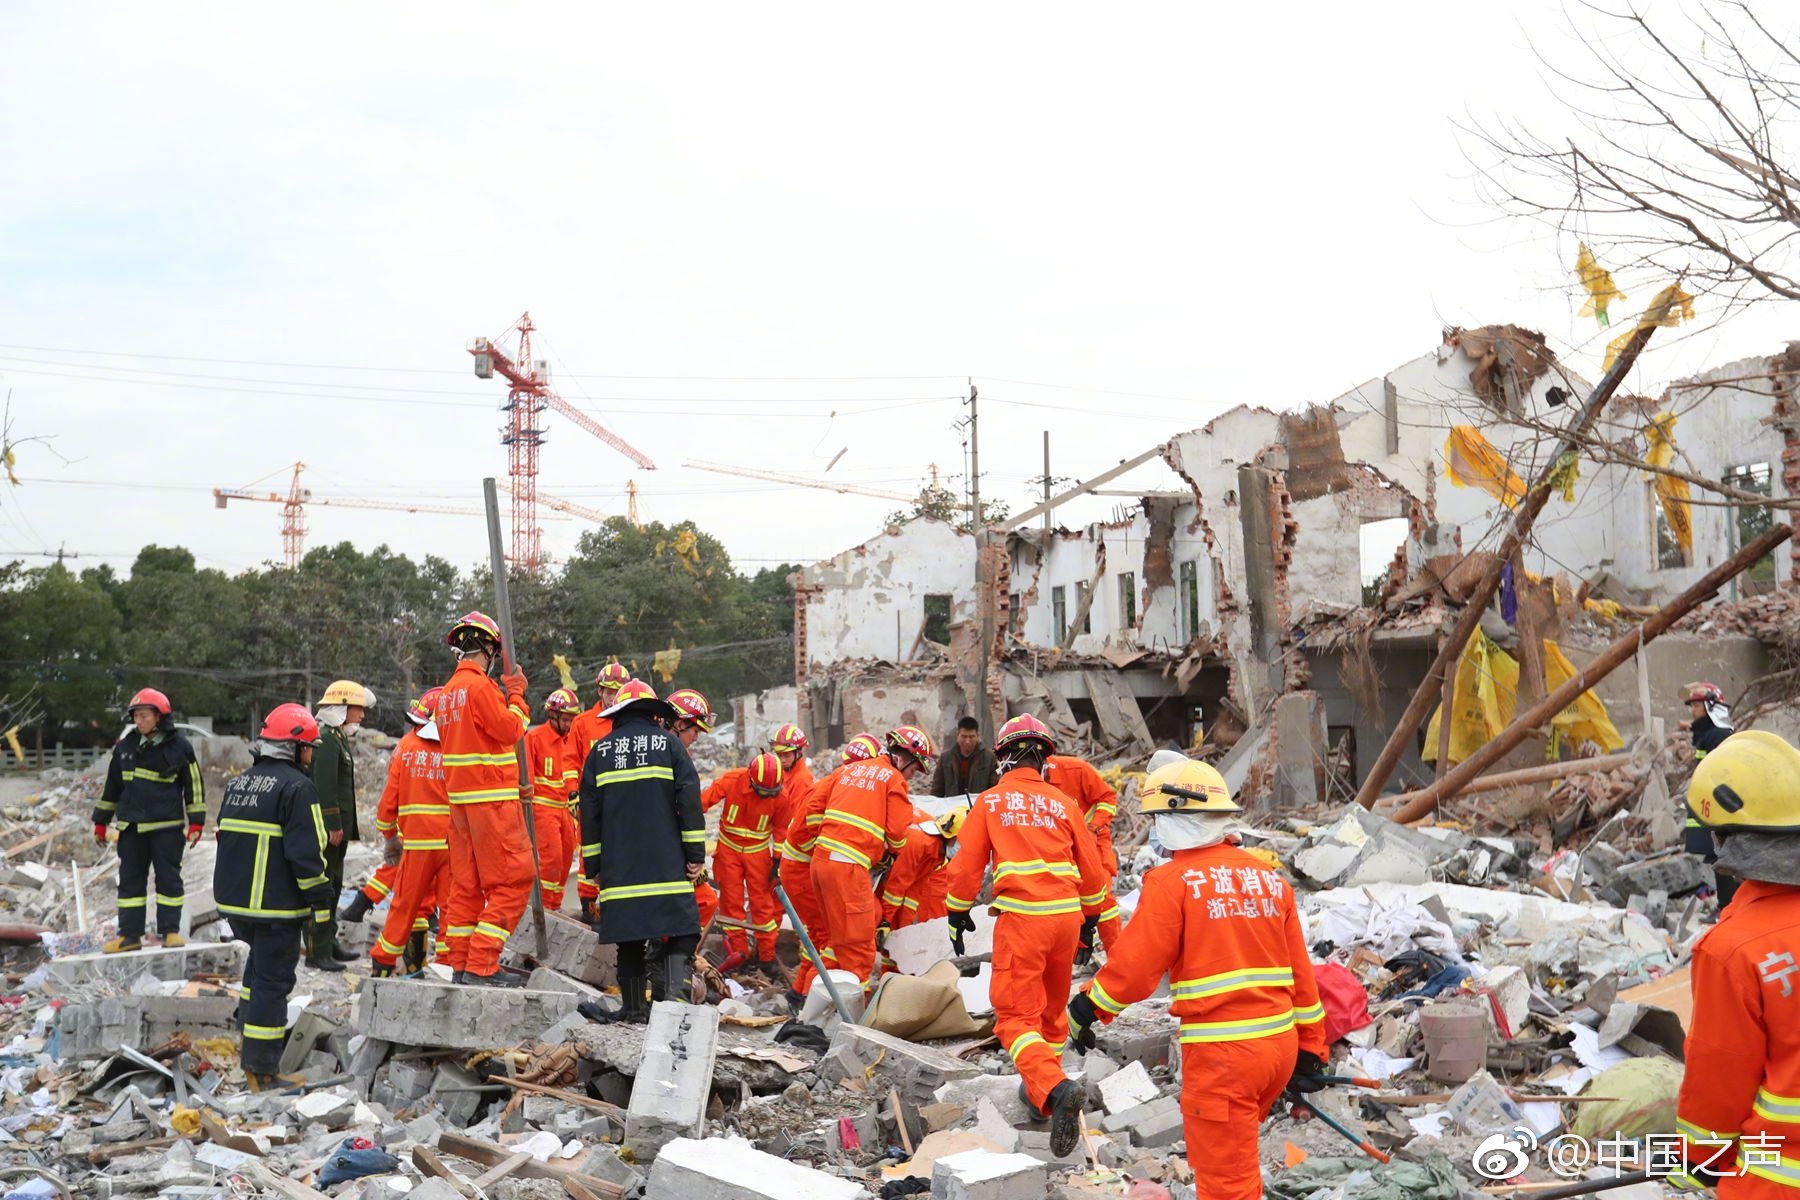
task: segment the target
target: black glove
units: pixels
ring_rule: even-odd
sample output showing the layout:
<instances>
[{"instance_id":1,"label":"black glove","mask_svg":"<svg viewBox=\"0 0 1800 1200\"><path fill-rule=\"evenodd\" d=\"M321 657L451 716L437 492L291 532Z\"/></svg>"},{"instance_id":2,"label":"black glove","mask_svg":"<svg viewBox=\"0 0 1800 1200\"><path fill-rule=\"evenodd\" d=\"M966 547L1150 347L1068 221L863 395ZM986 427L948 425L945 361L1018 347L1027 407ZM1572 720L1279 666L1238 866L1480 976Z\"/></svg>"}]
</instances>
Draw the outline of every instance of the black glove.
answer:
<instances>
[{"instance_id":1,"label":"black glove","mask_svg":"<svg viewBox=\"0 0 1800 1200\"><path fill-rule=\"evenodd\" d=\"M1296 1063L1285 1090L1292 1096L1304 1096L1323 1089L1329 1086L1325 1081L1327 1064L1315 1054L1302 1050L1297 1053Z\"/></svg>"},{"instance_id":2,"label":"black glove","mask_svg":"<svg viewBox=\"0 0 1800 1200\"><path fill-rule=\"evenodd\" d=\"M1087 992L1080 992L1073 997L1068 1006L1070 1025L1070 1040L1075 1046L1084 1050L1093 1050L1097 1043L1093 1027L1098 1018L1097 1010Z\"/></svg>"},{"instance_id":3,"label":"black glove","mask_svg":"<svg viewBox=\"0 0 1800 1200\"><path fill-rule=\"evenodd\" d=\"M971 911L953 911L948 914L948 922L952 947L958 957L965 955L964 942L964 935L975 931L976 926Z\"/></svg>"},{"instance_id":4,"label":"black glove","mask_svg":"<svg viewBox=\"0 0 1800 1200\"><path fill-rule=\"evenodd\" d=\"M1081 926L1077 950L1074 963L1079 966L1091 965L1093 958L1093 950L1096 939L1099 919L1097 915L1087 917Z\"/></svg>"}]
</instances>

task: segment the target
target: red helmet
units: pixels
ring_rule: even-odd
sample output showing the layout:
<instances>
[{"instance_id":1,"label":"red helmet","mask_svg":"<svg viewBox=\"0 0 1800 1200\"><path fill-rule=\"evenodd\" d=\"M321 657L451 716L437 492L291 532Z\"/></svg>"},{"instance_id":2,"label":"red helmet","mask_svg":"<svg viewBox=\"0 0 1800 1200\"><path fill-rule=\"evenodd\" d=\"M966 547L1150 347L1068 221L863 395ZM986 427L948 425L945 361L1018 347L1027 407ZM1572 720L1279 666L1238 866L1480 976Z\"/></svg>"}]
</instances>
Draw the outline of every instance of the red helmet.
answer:
<instances>
[{"instance_id":1,"label":"red helmet","mask_svg":"<svg viewBox=\"0 0 1800 1200\"><path fill-rule=\"evenodd\" d=\"M143 688L133 695L126 707L127 715L135 708L146 706L154 708L161 716L171 715L172 710L170 702L166 695L157 689Z\"/></svg>"},{"instance_id":2,"label":"red helmet","mask_svg":"<svg viewBox=\"0 0 1800 1200\"><path fill-rule=\"evenodd\" d=\"M695 689L683 688L672 692L667 698L668 702L676 711L677 719L692 720L701 731L710 732L715 718L705 697Z\"/></svg>"},{"instance_id":3,"label":"red helmet","mask_svg":"<svg viewBox=\"0 0 1800 1200\"><path fill-rule=\"evenodd\" d=\"M574 714L582 712L582 706L574 692L568 689L556 689L546 698L543 708L547 714L557 713Z\"/></svg>"},{"instance_id":4,"label":"red helmet","mask_svg":"<svg viewBox=\"0 0 1800 1200\"><path fill-rule=\"evenodd\" d=\"M616 661L611 661L604 665L596 675L596 682L602 690L615 690L631 680L630 672L621 664Z\"/></svg>"},{"instance_id":5,"label":"red helmet","mask_svg":"<svg viewBox=\"0 0 1800 1200\"><path fill-rule=\"evenodd\" d=\"M765 797L777 795L782 791L782 771L779 760L773 754L765 752L757 755L748 767L748 778L754 792Z\"/></svg>"},{"instance_id":6,"label":"red helmet","mask_svg":"<svg viewBox=\"0 0 1800 1200\"><path fill-rule=\"evenodd\" d=\"M1688 702L1723 703L1725 699L1723 691L1717 685L1707 682L1698 682L1690 685L1688 698Z\"/></svg>"},{"instance_id":7,"label":"red helmet","mask_svg":"<svg viewBox=\"0 0 1800 1200\"><path fill-rule=\"evenodd\" d=\"M771 748L778 753L804 750L808 744L808 739L802 730L795 724L790 723L781 725L771 740Z\"/></svg>"},{"instance_id":8,"label":"red helmet","mask_svg":"<svg viewBox=\"0 0 1800 1200\"><path fill-rule=\"evenodd\" d=\"M937 753L931 737L921 729L915 726L906 725L897 727L886 734L885 743L890 751L899 750L907 752L923 765L927 765L935 758Z\"/></svg>"},{"instance_id":9,"label":"red helmet","mask_svg":"<svg viewBox=\"0 0 1800 1200\"><path fill-rule=\"evenodd\" d=\"M1032 714L1022 714L1006 722L999 732L994 747L997 757L1005 757L1008 749L1019 744L1035 741L1043 743L1046 756L1056 753L1055 738L1045 723Z\"/></svg>"},{"instance_id":10,"label":"red helmet","mask_svg":"<svg viewBox=\"0 0 1800 1200\"><path fill-rule=\"evenodd\" d=\"M319 734L317 722L309 711L301 704L289 702L277 706L266 715L260 734L261 740L273 742L297 742L310 745L317 741Z\"/></svg>"},{"instance_id":11,"label":"red helmet","mask_svg":"<svg viewBox=\"0 0 1800 1200\"><path fill-rule=\"evenodd\" d=\"M408 703L406 711L407 719L416 725L422 726L430 722L434 716L436 695L442 689L434 687Z\"/></svg>"},{"instance_id":12,"label":"red helmet","mask_svg":"<svg viewBox=\"0 0 1800 1200\"><path fill-rule=\"evenodd\" d=\"M471 611L453 624L445 641L454 648L461 649L469 633L499 644L501 636L499 625L490 617L478 611Z\"/></svg>"},{"instance_id":13,"label":"red helmet","mask_svg":"<svg viewBox=\"0 0 1800 1200\"><path fill-rule=\"evenodd\" d=\"M863 732L854 737L842 748L841 757L844 762L864 761L878 756L882 750L881 742L871 733Z\"/></svg>"}]
</instances>

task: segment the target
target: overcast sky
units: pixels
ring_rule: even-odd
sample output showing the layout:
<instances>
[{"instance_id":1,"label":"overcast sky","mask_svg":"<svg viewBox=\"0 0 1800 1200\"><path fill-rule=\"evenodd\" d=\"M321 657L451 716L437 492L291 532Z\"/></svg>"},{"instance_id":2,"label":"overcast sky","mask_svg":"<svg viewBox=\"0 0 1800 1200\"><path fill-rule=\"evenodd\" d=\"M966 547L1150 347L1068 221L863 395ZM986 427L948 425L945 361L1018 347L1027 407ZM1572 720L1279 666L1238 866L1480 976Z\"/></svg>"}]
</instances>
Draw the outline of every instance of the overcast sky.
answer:
<instances>
[{"instance_id":1,"label":"overcast sky","mask_svg":"<svg viewBox=\"0 0 1800 1200\"><path fill-rule=\"evenodd\" d=\"M53 435L18 452L25 487L0 493L0 554L68 548L123 567L143 542L177 543L232 571L280 556L278 506L213 507L211 487L285 483L297 457L319 494L478 505L480 477L504 472L499 383L475 380L464 345L532 311L563 394L657 461L646 472L558 417L549 418L541 489L613 513L635 478L645 518L699 521L747 567L820 558L872 536L893 504L681 469L696 458L806 475L834 477L907 493L936 465L962 487L966 379L980 386L983 491L1027 507L1048 428L1055 475L1087 477L1241 401L1280 407L1325 400L1436 346L1442 325L1511 321L1540 329L1590 377L1606 339L1577 314L1573 243L1494 221L1476 200L1452 122L1504 113L1552 131L1563 121L1525 39L1572 53L1557 3L1479 5L597 5L315 4L284 11L246 5L11 4L0 96L0 388L10 388L14 436ZM312 544L344 538L472 564L486 556L479 519L313 508ZM1639 392L1703 365L1773 350L1793 332L1773 309L1651 352ZM545 522L551 553L572 548L581 522ZM1620 278L1634 313L1663 280ZM1116 498L1068 508L1070 523L1109 516ZM1174 478L1155 466L1131 478L1166 487Z\"/></svg>"}]
</instances>

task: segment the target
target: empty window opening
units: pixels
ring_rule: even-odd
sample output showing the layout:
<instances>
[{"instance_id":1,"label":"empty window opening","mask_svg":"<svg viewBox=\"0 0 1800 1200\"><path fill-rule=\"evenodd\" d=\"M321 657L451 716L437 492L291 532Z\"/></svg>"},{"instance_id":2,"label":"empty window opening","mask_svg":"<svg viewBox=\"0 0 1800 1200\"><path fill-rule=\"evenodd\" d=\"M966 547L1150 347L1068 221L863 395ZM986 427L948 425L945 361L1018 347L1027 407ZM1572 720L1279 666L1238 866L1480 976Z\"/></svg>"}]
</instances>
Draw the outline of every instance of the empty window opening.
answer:
<instances>
[{"instance_id":1,"label":"empty window opening","mask_svg":"<svg viewBox=\"0 0 1800 1200\"><path fill-rule=\"evenodd\" d=\"M1196 560L1188 560L1179 565L1179 584L1183 625L1182 632L1184 640L1190 641L1198 636L1200 619L1200 603L1198 577L1198 564Z\"/></svg>"},{"instance_id":2,"label":"empty window opening","mask_svg":"<svg viewBox=\"0 0 1800 1200\"><path fill-rule=\"evenodd\" d=\"M1379 601L1381 584L1400 547L1404 544L1409 532L1409 520L1403 516L1363 522L1359 530L1359 559L1361 591L1364 605L1371 606Z\"/></svg>"},{"instance_id":3,"label":"empty window opening","mask_svg":"<svg viewBox=\"0 0 1800 1200\"><path fill-rule=\"evenodd\" d=\"M1727 526L1731 536L1730 551L1734 553L1768 531L1774 523L1773 511L1765 506L1747 505L1729 510L1732 516ZM1772 472L1769 462L1727 466L1722 482L1733 488L1767 497L1772 495ZM1776 565L1772 552L1758 561L1732 583L1732 597L1763 594L1776 588Z\"/></svg>"},{"instance_id":4,"label":"empty window opening","mask_svg":"<svg viewBox=\"0 0 1800 1200\"><path fill-rule=\"evenodd\" d=\"M1067 597L1066 588L1062 586L1052 587L1052 605L1055 640L1060 644L1066 637L1068 626Z\"/></svg>"},{"instance_id":5,"label":"empty window opening","mask_svg":"<svg viewBox=\"0 0 1800 1200\"><path fill-rule=\"evenodd\" d=\"M927 594L924 598L924 620L923 635L927 640L941 644L947 644L950 640L950 632L952 605L952 596L948 594Z\"/></svg>"},{"instance_id":6,"label":"empty window opening","mask_svg":"<svg viewBox=\"0 0 1800 1200\"><path fill-rule=\"evenodd\" d=\"M1129 630L1135 628L1137 617L1137 598L1134 572L1126 572L1118 575L1118 590L1122 629Z\"/></svg>"}]
</instances>

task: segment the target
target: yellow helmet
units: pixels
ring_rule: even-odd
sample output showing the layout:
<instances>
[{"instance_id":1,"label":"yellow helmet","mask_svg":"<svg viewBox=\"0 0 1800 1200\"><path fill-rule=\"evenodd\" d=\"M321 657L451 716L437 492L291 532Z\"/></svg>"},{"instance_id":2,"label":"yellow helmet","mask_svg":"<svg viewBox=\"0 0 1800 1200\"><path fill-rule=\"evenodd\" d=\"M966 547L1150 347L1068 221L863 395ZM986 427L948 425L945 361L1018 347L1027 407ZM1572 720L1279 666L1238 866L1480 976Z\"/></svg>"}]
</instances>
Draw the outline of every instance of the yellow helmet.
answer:
<instances>
[{"instance_id":1,"label":"yellow helmet","mask_svg":"<svg viewBox=\"0 0 1800 1200\"><path fill-rule=\"evenodd\" d=\"M1240 812L1242 808L1231 797L1229 789L1219 772L1205 763L1187 761L1165 765L1150 773L1139 793L1139 811L1143 813L1175 812L1180 813L1211 814Z\"/></svg>"},{"instance_id":2,"label":"yellow helmet","mask_svg":"<svg viewBox=\"0 0 1800 1200\"><path fill-rule=\"evenodd\" d=\"M1688 788L1688 806L1703 826L1726 831L1800 832L1800 751L1776 734L1760 730L1746 730L1733 734L1699 762Z\"/></svg>"},{"instance_id":3,"label":"yellow helmet","mask_svg":"<svg viewBox=\"0 0 1800 1200\"><path fill-rule=\"evenodd\" d=\"M341 705L357 706L366 708L375 706L375 696L370 690L351 680L341 679L330 684L319 701L320 705Z\"/></svg>"},{"instance_id":4,"label":"yellow helmet","mask_svg":"<svg viewBox=\"0 0 1800 1200\"><path fill-rule=\"evenodd\" d=\"M959 805L952 808L935 820L939 833L946 839L957 837L970 812L970 805Z\"/></svg>"}]
</instances>

